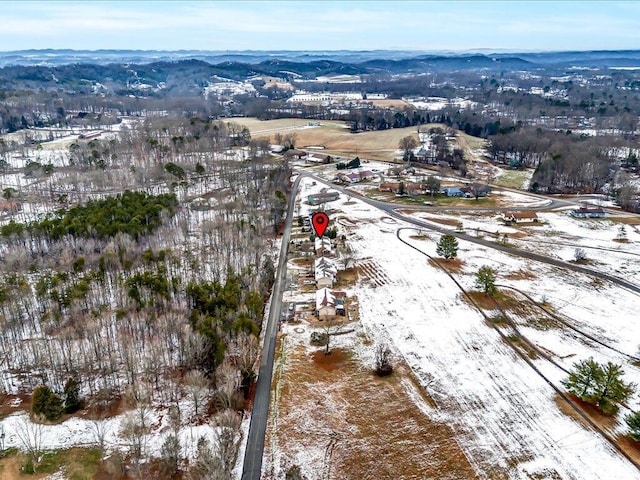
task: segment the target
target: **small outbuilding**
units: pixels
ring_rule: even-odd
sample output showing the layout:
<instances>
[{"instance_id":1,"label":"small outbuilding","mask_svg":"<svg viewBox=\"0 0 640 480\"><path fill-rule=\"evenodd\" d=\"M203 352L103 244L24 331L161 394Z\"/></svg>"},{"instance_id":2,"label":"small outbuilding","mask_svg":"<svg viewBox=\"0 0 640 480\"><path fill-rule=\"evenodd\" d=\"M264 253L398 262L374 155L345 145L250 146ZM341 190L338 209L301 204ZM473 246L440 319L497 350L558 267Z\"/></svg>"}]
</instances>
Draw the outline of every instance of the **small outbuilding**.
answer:
<instances>
[{"instance_id":1,"label":"small outbuilding","mask_svg":"<svg viewBox=\"0 0 640 480\"><path fill-rule=\"evenodd\" d=\"M570 212L571 216L578 218L605 218L606 214L604 210L599 207L584 206L577 209L575 209Z\"/></svg>"},{"instance_id":2,"label":"small outbuilding","mask_svg":"<svg viewBox=\"0 0 640 480\"><path fill-rule=\"evenodd\" d=\"M507 222L520 223L536 223L540 221L536 213L531 211L523 211L521 212L503 212L503 220Z\"/></svg>"}]
</instances>

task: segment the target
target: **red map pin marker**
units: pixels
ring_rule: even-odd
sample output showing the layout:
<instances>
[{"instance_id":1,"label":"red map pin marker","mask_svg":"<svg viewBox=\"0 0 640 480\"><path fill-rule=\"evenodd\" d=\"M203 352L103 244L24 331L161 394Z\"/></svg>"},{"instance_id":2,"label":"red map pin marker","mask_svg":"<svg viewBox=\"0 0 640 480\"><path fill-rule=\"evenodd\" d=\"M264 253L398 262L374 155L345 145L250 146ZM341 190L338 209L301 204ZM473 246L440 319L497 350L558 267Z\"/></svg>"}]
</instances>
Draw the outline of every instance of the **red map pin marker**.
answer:
<instances>
[{"instance_id":1,"label":"red map pin marker","mask_svg":"<svg viewBox=\"0 0 640 480\"><path fill-rule=\"evenodd\" d=\"M323 212L313 213L311 221L317 236L322 237L326 231L329 221L327 214Z\"/></svg>"}]
</instances>

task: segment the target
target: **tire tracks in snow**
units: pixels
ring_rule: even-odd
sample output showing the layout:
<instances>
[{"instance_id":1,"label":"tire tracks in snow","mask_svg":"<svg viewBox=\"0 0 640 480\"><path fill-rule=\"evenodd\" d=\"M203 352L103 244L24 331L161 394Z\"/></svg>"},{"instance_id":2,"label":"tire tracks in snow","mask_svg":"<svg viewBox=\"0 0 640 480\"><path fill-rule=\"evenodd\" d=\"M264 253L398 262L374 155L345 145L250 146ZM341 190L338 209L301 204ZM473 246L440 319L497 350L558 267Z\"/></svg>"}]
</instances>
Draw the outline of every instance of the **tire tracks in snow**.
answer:
<instances>
[{"instance_id":1,"label":"tire tracks in snow","mask_svg":"<svg viewBox=\"0 0 640 480\"><path fill-rule=\"evenodd\" d=\"M572 323L567 321L544 307L538 303L526 293L514 287L497 283L496 287L507 288L516 292L528 300L533 306L542 311L549 317L582 336L603 347L621 355L632 362L636 362L640 363L640 358L622 351L586 332L573 325Z\"/></svg>"},{"instance_id":2,"label":"tire tracks in snow","mask_svg":"<svg viewBox=\"0 0 640 480\"><path fill-rule=\"evenodd\" d=\"M640 464L622 449L613 437L590 418L568 394L545 375L534 363L525 352L513 344L512 340L498 327L492 323L491 319L449 271L435 258L401 238L400 232L404 230L420 231L413 227L403 227L396 230L396 236L401 242L432 260L455 284L471 305L475 307L485 320L499 335L508 346L547 384L554 390L583 421L599 434L617 451L640 471ZM540 356L556 367L567 373L569 372L557 363L525 337L521 333L515 324L497 302L495 302L506 321L513 330L516 336Z\"/></svg>"}]
</instances>

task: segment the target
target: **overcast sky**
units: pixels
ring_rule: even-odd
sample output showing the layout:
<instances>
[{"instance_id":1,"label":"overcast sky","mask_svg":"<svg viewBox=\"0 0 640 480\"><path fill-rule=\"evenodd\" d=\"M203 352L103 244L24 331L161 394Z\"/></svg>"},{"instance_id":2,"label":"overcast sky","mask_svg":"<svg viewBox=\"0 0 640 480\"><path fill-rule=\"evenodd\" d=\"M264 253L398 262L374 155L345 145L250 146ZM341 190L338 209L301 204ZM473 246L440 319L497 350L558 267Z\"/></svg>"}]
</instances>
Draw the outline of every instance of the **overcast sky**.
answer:
<instances>
[{"instance_id":1,"label":"overcast sky","mask_svg":"<svg viewBox=\"0 0 640 480\"><path fill-rule=\"evenodd\" d=\"M548 50L640 49L640 2L490 2L344 1L253 1L141 2L1 1L0 6L0 51L43 48L176 50L181 49L224 50L340 50L406 49L413 50L464 50L475 49Z\"/></svg>"}]
</instances>

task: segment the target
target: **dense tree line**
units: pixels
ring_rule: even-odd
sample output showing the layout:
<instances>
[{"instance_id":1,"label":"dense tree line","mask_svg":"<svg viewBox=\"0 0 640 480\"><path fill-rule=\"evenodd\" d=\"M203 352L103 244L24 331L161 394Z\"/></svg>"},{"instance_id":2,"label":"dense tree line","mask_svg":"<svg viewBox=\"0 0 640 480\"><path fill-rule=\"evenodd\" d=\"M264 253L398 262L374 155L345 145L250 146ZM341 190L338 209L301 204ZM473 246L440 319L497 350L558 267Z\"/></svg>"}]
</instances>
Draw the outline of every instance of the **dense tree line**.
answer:
<instances>
[{"instance_id":1,"label":"dense tree line","mask_svg":"<svg viewBox=\"0 0 640 480\"><path fill-rule=\"evenodd\" d=\"M57 240L67 235L78 237L104 239L122 233L137 238L141 235L150 233L160 225L163 210L170 216L177 205L176 195L166 194L155 196L140 192L126 191L119 195L95 201L91 200L84 205L80 205L69 209L60 209L54 214L50 214L42 220L26 225L11 222L3 226L0 230L4 236L19 234L25 229L36 235L43 235L53 240Z\"/></svg>"},{"instance_id":2,"label":"dense tree line","mask_svg":"<svg viewBox=\"0 0 640 480\"><path fill-rule=\"evenodd\" d=\"M613 180L620 164L615 154L615 144L608 138L573 134L569 131L554 132L537 128L519 127L503 131L490 137L491 143L490 152L495 162L507 164L516 168L535 168L530 187L534 191L554 193L561 192L580 192L585 193L602 192L604 187Z\"/></svg>"}]
</instances>

